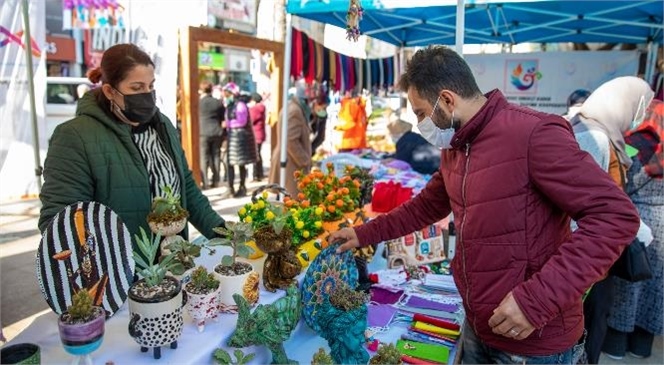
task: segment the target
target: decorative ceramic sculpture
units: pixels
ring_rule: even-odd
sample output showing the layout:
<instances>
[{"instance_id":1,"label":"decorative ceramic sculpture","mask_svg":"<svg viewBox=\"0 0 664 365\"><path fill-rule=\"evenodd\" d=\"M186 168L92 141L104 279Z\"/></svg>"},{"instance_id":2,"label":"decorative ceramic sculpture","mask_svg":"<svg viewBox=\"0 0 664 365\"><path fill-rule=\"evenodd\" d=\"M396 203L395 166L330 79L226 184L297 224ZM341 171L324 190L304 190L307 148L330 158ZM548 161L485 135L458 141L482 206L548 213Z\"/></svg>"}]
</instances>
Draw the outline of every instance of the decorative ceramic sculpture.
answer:
<instances>
[{"instance_id":1,"label":"decorative ceramic sculpture","mask_svg":"<svg viewBox=\"0 0 664 365\"><path fill-rule=\"evenodd\" d=\"M260 305L251 313L249 304L242 296L235 294L234 299L238 306L239 314L236 329L227 343L229 347L245 347L255 345L266 345L272 353L272 364L296 364L298 362L288 359L283 346L283 342L289 339L300 318L301 310L300 293L294 285L287 289L287 294L270 305Z\"/></svg>"},{"instance_id":2,"label":"decorative ceramic sculpture","mask_svg":"<svg viewBox=\"0 0 664 365\"><path fill-rule=\"evenodd\" d=\"M289 238L292 234L290 230L286 229L280 230L278 234L272 225L267 225L257 229L254 234L254 239L259 249L267 254L263 269L263 283L267 291L274 292L278 289L285 289L296 283L295 277L300 273L302 267L295 254L295 250L291 246L291 241Z\"/></svg>"},{"instance_id":3,"label":"decorative ceramic sculpture","mask_svg":"<svg viewBox=\"0 0 664 365\"><path fill-rule=\"evenodd\" d=\"M358 273L353 254L350 250L340 254L336 253L336 246L329 246L320 253L309 266L302 284L303 317L308 325L317 332L320 332L320 326L317 320L320 308L335 288L343 284L345 284L352 288L356 288L358 281Z\"/></svg>"},{"instance_id":4,"label":"decorative ceramic sculpture","mask_svg":"<svg viewBox=\"0 0 664 365\"><path fill-rule=\"evenodd\" d=\"M369 355L365 349L365 331L367 327L367 316L368 312L366 304L368 297L364 293L355 291L344 284L337 287L319 309L316 320L320 329L319 331L320 336L327 340L331 350L330 354L337 364L366 364L369 359Z\"/></svg>"},{"instance_id":5,"label":"decorative ceramic sculpture","mask_svg":"<svg viewBox=\"0 0 664 365\"><path fill-rule=\"evenodd\" d=\"M92 364L90 354L99 348L103 340L105 325L105 311L101 307L93 305L93 299L90 294L86 289L80 289L73 297L73 301L72 305L68 307L67 311L61 314L58 319L58 327L61 340L66 352L76 356L72 364L79 364L82 362L86 364Z\"/></svg>"},{"instance_id":6,"label":"decorative ceramic sculpture","mask_svg":"<svg viewBox=\"0 0 664 365\"><path fill-rule=\"evenodd\" d=\"M72 302L72 294L84 288L90 293L93 299L93 305L102 307L107 317L113 315L123 304L127 298L127 292L133 280L135 264L132 255L132 243L129 231L117 214L107 207L97 202L79 202L66 207L54 217L52 222L45 230L37 252L36 265L37 276L43 294L49 306L60 316Z\"/></svg>"},{"instance_id":7,"label":"decorative ceramic sculpture","mask_svg":"<svg viewBox=\"0 0 664 365\"><path fill-rule=\"evenodd\" d=\"M187 295L187 302L185 307L190 316L196 323L199 333L204 330L206 319L210 319L217 321L219 311L220 293L220 282L213 273L209 273L203 266L199 266L183 278L183 289Z\"/></svg>"}]
</instances>

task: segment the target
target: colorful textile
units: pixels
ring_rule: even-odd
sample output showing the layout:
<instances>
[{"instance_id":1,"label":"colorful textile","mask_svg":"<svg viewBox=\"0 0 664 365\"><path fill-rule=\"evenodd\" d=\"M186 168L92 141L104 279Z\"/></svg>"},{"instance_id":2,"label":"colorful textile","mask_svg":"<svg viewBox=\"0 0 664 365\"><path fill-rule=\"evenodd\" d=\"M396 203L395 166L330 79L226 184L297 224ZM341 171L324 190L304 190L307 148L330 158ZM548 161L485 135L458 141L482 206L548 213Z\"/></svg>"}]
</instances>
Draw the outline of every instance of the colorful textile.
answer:
<instances>
[{"instance_id":1,"label":"colorful textile","mask_svg":"<svg viewBox=\"0 0 664 365\"><path fill-rule=\"evenodd\" d=\"M626 143L638 149L639 153L638 155L645 170L648 175L655 178L662 178L664 175L664 102L654 99L651 103L644 121L639 128L626 136ZM652 151L655 153L647 153L647 151Z\"/></svg>"}]
</instances>

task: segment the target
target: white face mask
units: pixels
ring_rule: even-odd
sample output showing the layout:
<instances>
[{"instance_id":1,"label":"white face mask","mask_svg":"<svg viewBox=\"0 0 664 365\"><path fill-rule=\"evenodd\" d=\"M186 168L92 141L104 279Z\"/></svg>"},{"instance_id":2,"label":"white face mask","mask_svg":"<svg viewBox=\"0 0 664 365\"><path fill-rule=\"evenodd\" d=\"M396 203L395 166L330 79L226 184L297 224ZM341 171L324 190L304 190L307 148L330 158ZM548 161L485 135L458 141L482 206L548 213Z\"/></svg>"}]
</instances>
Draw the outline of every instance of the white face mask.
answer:
<instances>
[{"instance_id":1,"label":"white face mask","mask_svg":"<svg viewBox=\"0 0 664 365\"><path fill-rule=\"evenodd\" d=\"M441 129L435 125L432 119L440 99L440 95L435 104L430 116L424 118L417 126L423 137L430 143L436 147L442 149L451 149L451 141L455 133L454 128ZM452 120L454 120L454 110L452 113Z\"/></svg>"}]
</instances>

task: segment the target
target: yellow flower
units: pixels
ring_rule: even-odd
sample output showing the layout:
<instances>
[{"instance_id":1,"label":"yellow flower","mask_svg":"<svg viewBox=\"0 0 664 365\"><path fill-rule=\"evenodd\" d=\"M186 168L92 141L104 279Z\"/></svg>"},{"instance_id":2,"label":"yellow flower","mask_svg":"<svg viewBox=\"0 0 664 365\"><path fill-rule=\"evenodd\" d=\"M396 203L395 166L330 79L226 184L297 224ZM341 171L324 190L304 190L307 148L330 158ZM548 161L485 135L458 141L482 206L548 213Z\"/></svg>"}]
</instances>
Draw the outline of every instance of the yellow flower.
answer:
<instances>
[{"instance_id":1,"label":"yellow flower","mask_svg":"<svg viewBox=\"0 0 664 365\"><path fill-rule=\"evenodd\" d=\"M245 214L247 213L245 208L244 207L240 209L238 213L239 213L240 217L241 216L247 215Z\"/></svg>"},{"instance_id":2,"label":"yellow flower","mask_svg":"<svg viewBox=\"0 0 664 365\"><path fill-rule=\"evenodd\" d=\"M321 215L323 214L323 209L319 207L315 209L315 214L320 216Z\"/></svg>"},{"instance_id":3,"label":"yellow flower","mask_svg":"<svg viewBox=\"0 0 664 365\"><path fill-rule=\"evenodd\" d=\"M259 200L257 204L261 209L265 207L265 202L263 200Z\"/></svg>"},{"instance_id":4,"label":"yellow flower","mask_svg":"<svg viewBox=\"0 0 664 365\"><path fill-rule=\"evenodd\" d=\"M271 220L275 218L275 214L271 211L268 211L266 214L266 218L267 220Z\"/></svg>"},{"instance_id":5,"label":"yellow flower","mask_svg":"<svg viewBox=\"0 0 664 365\"><path fill-rule=\"evenodd\" d=\"M244 218L244 222L247 223L252 223L252 217L250 216L248 216Z\"/></svg>"},{"instance_id":6,"label":"yellow flower","mask_svg":"<svg viewBox=\"0 0 664 365\"><path fill-rule=\"evenodd\" d=\"M268 198L268 194L267 191L263 191L262 195L263 199L267 199Z\"/></svg>"},{"instance_id":7,"label":"yellow flower","mask_svg":"<svg viewBox=\"0 0 664 365\"><path fill-rule=\"evenodd\" d=\"M306 230L302 232L302 234L304 238L308 238L310 236L310 232Z\"/></svg>"},{"instance_id":8,"label":"yellow flower","mask_svg":"<svg viewBox=\"0 0 664 365\"><path fill-rule=\"evenodd\" d=\"M316 228L321 228L322 226L322 222L320 221L316 221L314 224Z\"/></svg>"},{"instance_id":9,"label":"yellow flower","mask_svg":"<svg viewBox=\"0 0 664 365\"><path fill-rule=\"evenodd\" d=\"M298 211L294 208L291 208L290 211L291 214L295 215L297 212Z\"/></svg>"},{"instance_id":10,"label":"yellow flower","mask_svg":"<svg viewBox=\"0 0 664 365\"><path fill-rule=\"evenodd\" d=\"M259 209L259 208L258 204L252 204L252 205L251 209L254 210L254 211Z\"/></svg>"},{"instance_id":11,"label":"yellow flower","mask_svg":"<svg viewBox=\"0 0 664 365\"><path fill-rule=\"evenodd\" d=\"M300 221L299 220L296 224L296 228L298 229L302 229L304 226L304 222Z\"/></svg>"}]
</instances>

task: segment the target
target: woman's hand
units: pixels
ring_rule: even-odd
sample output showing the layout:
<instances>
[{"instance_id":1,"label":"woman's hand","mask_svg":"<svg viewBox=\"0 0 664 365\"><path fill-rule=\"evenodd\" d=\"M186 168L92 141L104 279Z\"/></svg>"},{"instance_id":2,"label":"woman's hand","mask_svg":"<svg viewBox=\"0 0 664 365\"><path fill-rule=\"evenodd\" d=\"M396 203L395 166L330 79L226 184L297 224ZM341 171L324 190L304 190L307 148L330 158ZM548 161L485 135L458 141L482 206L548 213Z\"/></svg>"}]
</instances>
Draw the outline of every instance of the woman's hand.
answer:
<instances>
[{"instance_id":1,"label":"woman's hand","mask_svg":"<svg viewBox=\"0 0 664 365\"><path fill-rule=\"evenodd\" d=\"M337 253L341 253L346 251L350 249L359 247L359 242L356 234L353 228L344 228L338 231L330 233L327 239L329 244L339 244L336 251Z\"/></svg>"}]
</instances>

